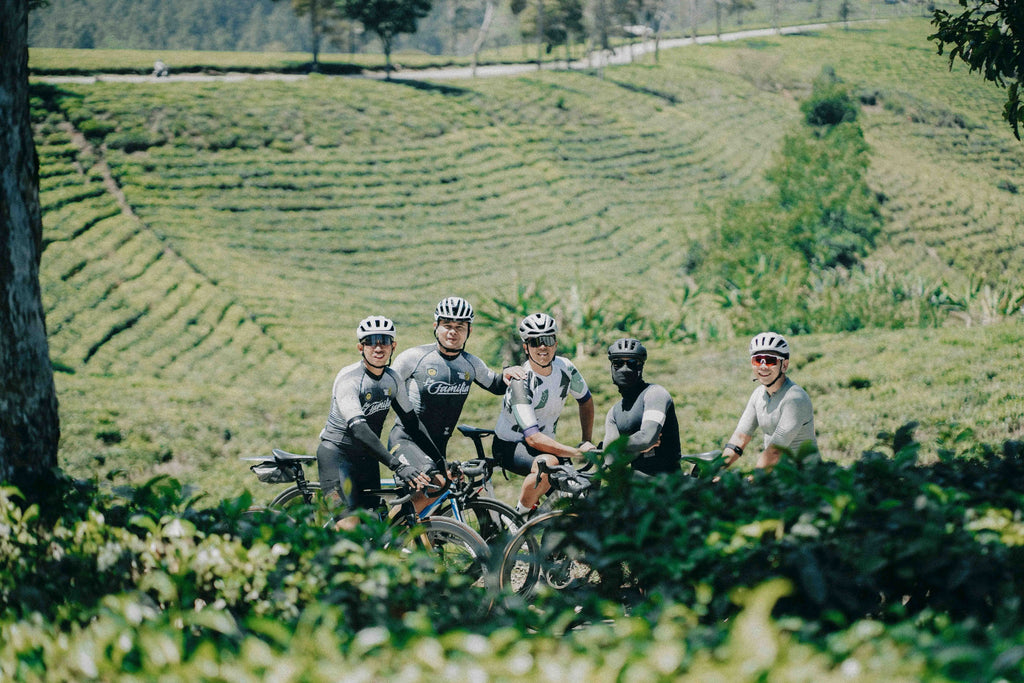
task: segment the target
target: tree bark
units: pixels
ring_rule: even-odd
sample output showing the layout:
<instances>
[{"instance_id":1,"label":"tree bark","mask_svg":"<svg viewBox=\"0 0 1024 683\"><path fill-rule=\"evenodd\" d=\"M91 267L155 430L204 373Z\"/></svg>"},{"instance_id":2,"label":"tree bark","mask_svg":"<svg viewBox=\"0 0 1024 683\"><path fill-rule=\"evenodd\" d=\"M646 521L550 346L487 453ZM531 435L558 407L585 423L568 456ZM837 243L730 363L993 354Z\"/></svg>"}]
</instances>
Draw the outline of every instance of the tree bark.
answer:
<instances>
[{"instance_id":1,"label":"tree bark","mask_svg":"<svg viewBox=\"0 0 1024 683\"><path fill-rule=\"evenodd\" d=\"M56 395L48 349L39 278L42 238L38 161L34 145L29 108L27 27L29 0L0 0L0 169L0 482L10 482L22 486L43 480L56 469L59 427Z\"/></svg>"}]
</instances>

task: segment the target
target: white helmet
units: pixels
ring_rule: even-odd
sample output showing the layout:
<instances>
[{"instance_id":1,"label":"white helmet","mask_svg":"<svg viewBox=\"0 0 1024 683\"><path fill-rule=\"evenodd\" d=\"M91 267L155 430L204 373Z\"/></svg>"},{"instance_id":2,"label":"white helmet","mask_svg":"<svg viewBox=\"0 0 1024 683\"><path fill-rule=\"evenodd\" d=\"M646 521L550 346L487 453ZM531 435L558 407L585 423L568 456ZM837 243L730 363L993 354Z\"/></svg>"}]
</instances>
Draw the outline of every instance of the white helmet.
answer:
<instances>
[{"instance_id":1,"label":"white helmet","mask_svg":"<svg viewBox=\"0 0 1024 683\"><path fill-rule=\"evenodd\" d=\"M464 298L451 296L444 299L437 304L434 313L434 318L435 322L439 321L441 318L456 321L464 321L472 323L474 318L474 312L472 306Z\"/></svg>"},{"instance_id":2,"label":"white helmet","mask_svg":"<svg viewBox=\"0 0 1024 683\"><path fill-rule=\"evenodd\" d=\"M542 313L534 313L523 319L518 328L521 339L525 342L529 339L549 335L555 335L557 332L557 325L554 319L549 315Z\"/></svg>"},{"instance_id":3,"label":"white helmet","mask_svg":"<svg viewBox=\"0 0 1024 683\"><path fill-rule=\"evenodd\" d=\"M358 326L356 331L357 339L361 342L367 337L374 334L381 334L389 336L394 340L396 333L396 329L394 323L388 318L381 316L370 316L361 321Z\"/></svg>"},{"instance_id":4,"label":"white helmet","mask_svg":"<svg viewBox=\"0 0 1024 683\"><path fill-rule=\"evenodd\" d=\"M754 337L751 341L749 347L750 356L767 353L779 356L786 359L790 358L790 349L786 340L782 335L772 332L763 332Z\"/></svg>"}]
</instances>

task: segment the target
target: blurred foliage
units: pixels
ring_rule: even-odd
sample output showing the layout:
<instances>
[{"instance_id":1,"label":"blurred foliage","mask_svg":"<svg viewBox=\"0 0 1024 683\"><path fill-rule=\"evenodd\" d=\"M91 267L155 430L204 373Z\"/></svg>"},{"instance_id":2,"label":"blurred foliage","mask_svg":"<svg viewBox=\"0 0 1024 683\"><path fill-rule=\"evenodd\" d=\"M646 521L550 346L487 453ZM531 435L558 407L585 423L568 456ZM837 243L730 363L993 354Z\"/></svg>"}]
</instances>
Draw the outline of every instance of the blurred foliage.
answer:
<instances>
[{"instance_id":1,"label":"blurred foliage","mask_svg":"<svg viewBox=\"0 0 1024 683\"><path fill-rule=\"evenodd\" d=\"M530 603L492 596L460 577L440 573L429 555L382 550L375 540L384 530L369 521L352 533L340 534L272 517L248 517L249 496L204 505L186 486L164 477L104 494L92 483L61 478L45 483L44 504L28 505L16 488L0 490L0 675L18 681L179 679L200 680L333 680L353 665L365 676L421 680L438 674L502 680L561 680L583 674L590 680L667 680L686 675L705 680L1023 680L1024 652L1014 645L1024 634L1020 605L1024 543L1024 447L1019 441L981 450L967 433L949 434L950 458L921 467L914 423L879 435L878 447L847 468L827 463L811 452L788 454L771 474L720 471L710 462L698 478L676 474L634 479L626 460L613 457L598 469L599 487L574 508L588 523L569 527L602 581L569 591L543 592Z\"/></svg>"}]
</instances>

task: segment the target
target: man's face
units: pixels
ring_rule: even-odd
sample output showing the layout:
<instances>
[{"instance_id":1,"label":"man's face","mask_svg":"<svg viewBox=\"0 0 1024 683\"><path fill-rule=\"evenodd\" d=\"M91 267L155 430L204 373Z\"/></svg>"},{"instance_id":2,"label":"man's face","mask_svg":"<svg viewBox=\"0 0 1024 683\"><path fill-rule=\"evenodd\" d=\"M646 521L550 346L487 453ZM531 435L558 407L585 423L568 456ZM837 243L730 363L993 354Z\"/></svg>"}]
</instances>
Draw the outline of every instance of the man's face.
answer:
<instances>
[{"instance_id":1,"label":"man's face","mask_svg":"<svg viewBox=\"0 0 1024 683\"><path fill-rule=\"evenodd\" d=\"M624 388L635 385L641 381L643 368L643 362L637 358L612 358L610 362L612 382L619 388Z\"/></svg>"},{"instance_id":2,"label":"man's face","mask_svg":"<svg viewBox=\"0 0 1024 683\"><path fill-rule=\"evenodd\" d=\"M758 354L751 357L752 368L756 379L764 386L769 386L775 382L788 368L788 359L784 359L774 354Z\"/></svg>"},{"instance_id":3,"label":"man's face","mask_svg":"<svg viewBox=\"0 0 1024 683\"><path fill-rule=\"evenodd\" d=\"M468 338L470 330L470 324L466 321L455 321L441 318L435 326L435 333L438 342L443 349L450 352L456 352L463 349Z\"/></svg>"},{"instance_id":4,"label":"man's face","mask_svg":"<svg viewBox=\"0 0 1024 683\"><path fill-rule=\"evenodd\" d=\"M544 367L548 366L553 361L557 348L557 339L555 335L546 335L539 337L531 338L524 344L524 348L530 361L539 366Z\"/></svg>"},{"instance_id":5,"label":"man's face","mask_svg":"<svg viewBox=\"0 0 1024 683\"><path fill-rule=\"evenodd\" d=\"M365 338L358 344L358 348L364 360L371 365L375 367L383 367L388 363L395 348L394 338L387 335L379 334L373 334Z\"/></svg>"}]
</instances>

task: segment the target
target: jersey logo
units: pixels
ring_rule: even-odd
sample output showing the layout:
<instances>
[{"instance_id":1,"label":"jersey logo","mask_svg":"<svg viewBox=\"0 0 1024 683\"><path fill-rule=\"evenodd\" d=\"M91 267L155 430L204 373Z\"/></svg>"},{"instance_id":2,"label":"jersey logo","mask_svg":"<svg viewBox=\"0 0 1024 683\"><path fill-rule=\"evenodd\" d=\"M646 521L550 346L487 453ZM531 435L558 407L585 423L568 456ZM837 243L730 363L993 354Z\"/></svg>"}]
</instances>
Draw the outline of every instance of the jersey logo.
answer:
<instances>
[{"instance_id":1,"label":"jersey logo","mask_svg":"<svg viewBox=\"0 0 1024 683\"><path fill-rule=\"evenodd\" d=\"M465 395L469 393L470 389L470 384L451 383L436 381L438 382L430 382L426 384L425 389L426 393L430 395Z\"/></svg>"},{"instance_id":2,"label":"jersey logo","mask_svg":"<svg viewBox=\"0 0 1024 683\"><path fill-rule=\"evenodd\" d=\"M388 411L390 409L391 403L390 399L385 399L365 404L363 407L363 414L367 417L375 413Z\"/></svg>"},{"instance_id":3,"label":"jersey logo","mask_svg":"<svg viewBox=\"0 0 1024 683\"><path fill-rule=\"evenodd\" d=\"M548 401L549 396L549 392L545 389L541 394L539 401L536 406L536 409L540 410L545 406Z\"/></svg>"},{"instance_id":4,"label":"jersey logo","mask_svg":"<svg viewBox=\"0 0 1024 683\"><path fill-rule=\"evenodd\" d=\"M436 376L437 372L438 371L434 368L429 368L427 371L427 375L431 377Z\"/></svg>"}]
</instances>

